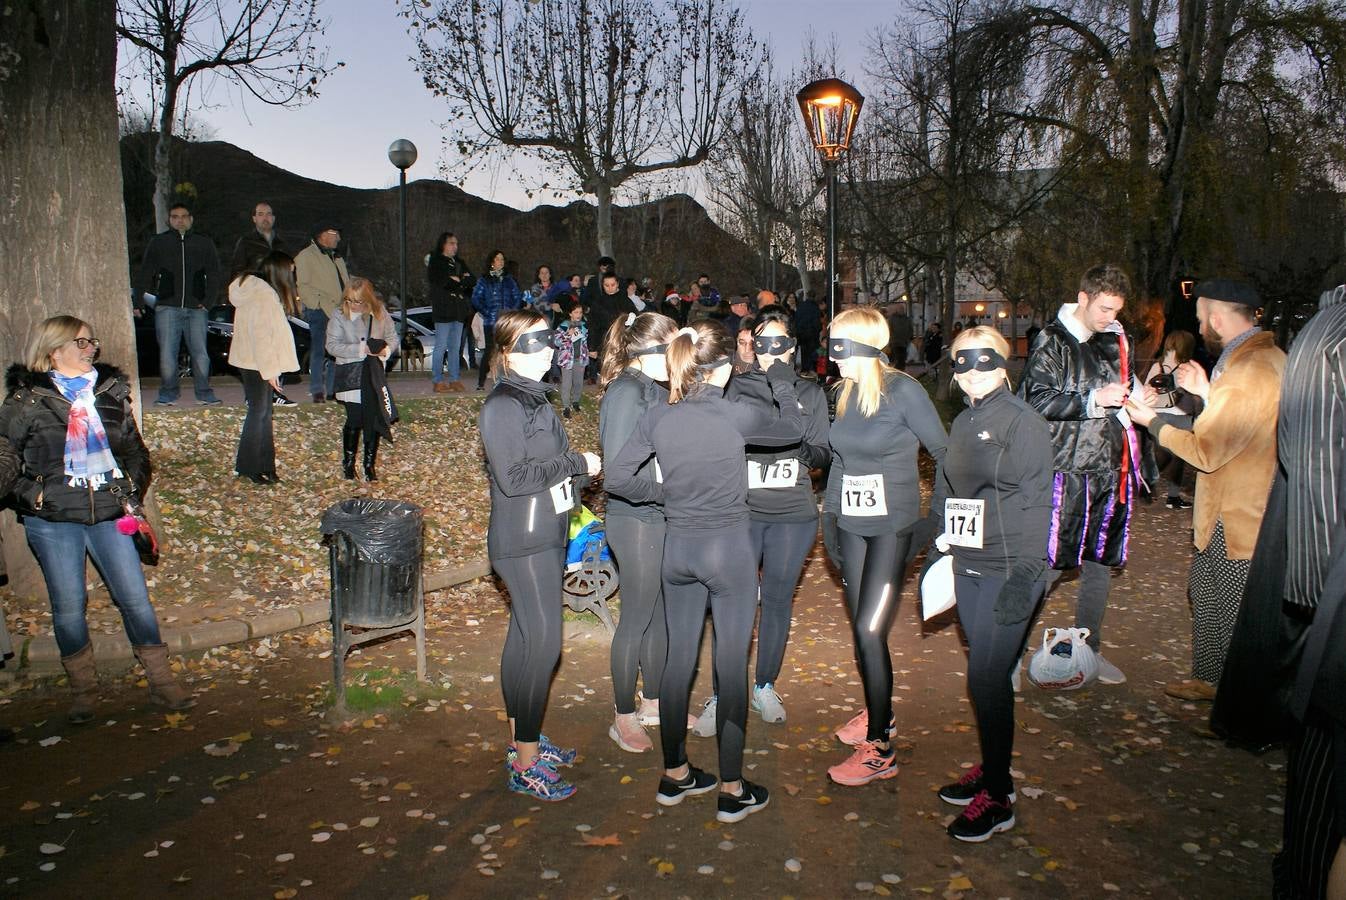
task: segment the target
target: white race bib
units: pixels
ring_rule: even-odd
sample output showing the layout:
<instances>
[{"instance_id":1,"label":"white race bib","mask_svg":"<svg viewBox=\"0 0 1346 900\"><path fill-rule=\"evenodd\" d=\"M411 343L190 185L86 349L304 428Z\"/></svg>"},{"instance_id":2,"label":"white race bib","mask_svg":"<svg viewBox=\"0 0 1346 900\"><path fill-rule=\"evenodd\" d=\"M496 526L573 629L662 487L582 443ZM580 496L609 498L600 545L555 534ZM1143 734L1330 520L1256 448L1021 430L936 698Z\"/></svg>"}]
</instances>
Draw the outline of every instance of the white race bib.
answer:
<instances>
[{"instance_id":1,"label":"white race bib","mask_svg":"<svg viewBox=\"0 0 1346 900\"><path fill-rule=\"evenodd\" d=\"M887 516L886 501L883 476L880 474L860 476L843 475L841 491L841 512L842 516L865 517Z\"/></svg>"},{"instance_id":2,"label":"white race bib","mask_svg":"<svg viewBox=\"0 0 1346 900\"><path fill-rule=\"evenodd\" d=\"M768 463L761 463L751 460L747 460L748 484L749 489L789 488L796 485L799 472L799 462L797 458L787 458Z\"/></svg>"},{"instance_id":3,"label":"white race bib","mask_svg":"<svg viewBox=\"0 0 1346 900\"><path fill-rule=\"evenodd\" d=\"M949 545L978 549L983 549L983 541L985 501L949 498L945 504L945 528L944 535Z\"/></svg>"},{"instance_id":4,"label":"white race bib","mask_svg":"<svg viewBox=\"0 0 1346 900\"><path fill-rule=\"evenodd\" d=\"M568 513L574 508L575 499L571 479L568 478L549 489L555 512L559 514Z\"/></svg>"}]
</instances>

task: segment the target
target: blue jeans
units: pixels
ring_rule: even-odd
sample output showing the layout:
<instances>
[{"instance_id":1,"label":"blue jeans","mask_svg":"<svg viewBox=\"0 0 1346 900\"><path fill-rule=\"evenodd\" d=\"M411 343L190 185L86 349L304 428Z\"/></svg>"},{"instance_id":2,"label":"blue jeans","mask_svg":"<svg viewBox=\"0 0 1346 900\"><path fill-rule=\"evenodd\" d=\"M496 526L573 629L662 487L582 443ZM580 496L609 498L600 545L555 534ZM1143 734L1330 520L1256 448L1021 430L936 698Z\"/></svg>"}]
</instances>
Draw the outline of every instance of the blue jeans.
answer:
<instances>
[{"instance_id":1,"label":"blue jeans","mask_svg":"<svg viewBox=\"0 0 1346 900\"><path fill-rule=\"evenodd\" d=\"M178 359L181 342L186 339L192 367L195 397L202 401L214 399L214 395L209 383L209 359L206 341L207 311L203 308L185 308L160 305L155 308L155 330L159 346L161 383L158 400L164 402L175 402L179 395L179 372Z\"/></svg>"},{"instance_id":2,"label":"blue jeans","mask_svg":"<svg viewBox=\"0 0 1346 900\"><path fill-rule=\"evenodd\" d=\"M435 336L430 369L432 382L437 383L445 380L443 376L447 374L447 381L458 381L460 377L461 343L463 326L461 322L434 322Z\"/></svg>"},{"instance_id":3,"label":"blue jeans","mask_svg":"<svg viewBox=\"0 0 1346 900\"><path fill-rule=\"evenodd\" d=\"M127 638L134 647L161 643L158 624L149 597L141 563L131 536L119 533L114 519L92 525L48 521L34 517L25 517L23 522L28 543L39 563L47 586L57 644L63 657L82 650L89 642L86 614L87 597L85 553L92 558L122 616Z\"/></svg>"},{"instance_id":4,"label":"blue jeans","mask_svg":"<svg viewBox=\"0 0 1346 900\"><path fill-rule=\"evenodd\" d=\"M314 396L321 394L331 397L335 392L335 361L328 356L325 347L325 341L328 315L320 309L304 308L303 317L310 327L310 394Z\"/></svg>"}]
</instances>

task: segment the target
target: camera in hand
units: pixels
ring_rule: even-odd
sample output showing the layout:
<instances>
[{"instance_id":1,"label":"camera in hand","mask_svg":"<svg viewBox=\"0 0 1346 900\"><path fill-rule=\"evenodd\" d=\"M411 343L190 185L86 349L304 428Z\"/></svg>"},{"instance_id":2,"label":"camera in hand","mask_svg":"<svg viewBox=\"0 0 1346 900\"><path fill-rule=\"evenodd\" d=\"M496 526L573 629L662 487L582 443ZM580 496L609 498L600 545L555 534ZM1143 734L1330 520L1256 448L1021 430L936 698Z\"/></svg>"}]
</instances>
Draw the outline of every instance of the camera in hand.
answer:
<instances>
[{"instance_id":1,"label":"camera in hand","mask_svg":"<svg viewBox=\"0 0 1346 900\"><path fill-rule=\"evenodd\" d=\"M1162 393L1171 393L1177 390L1175 375L1171 372L1158 374L1149 381L1149 386Z\"/></svg>"},{"instance_id":2,"label":"camera in hand","mask_svg":"<svg viewBox=\"0 0 1346 900\"><path fill-rule=\"evenodd\" d=\"M376 338L370 338L366 340L366 346L371 353L380 354L387 345L385 340Z\"/></svg>"}]
</instances>

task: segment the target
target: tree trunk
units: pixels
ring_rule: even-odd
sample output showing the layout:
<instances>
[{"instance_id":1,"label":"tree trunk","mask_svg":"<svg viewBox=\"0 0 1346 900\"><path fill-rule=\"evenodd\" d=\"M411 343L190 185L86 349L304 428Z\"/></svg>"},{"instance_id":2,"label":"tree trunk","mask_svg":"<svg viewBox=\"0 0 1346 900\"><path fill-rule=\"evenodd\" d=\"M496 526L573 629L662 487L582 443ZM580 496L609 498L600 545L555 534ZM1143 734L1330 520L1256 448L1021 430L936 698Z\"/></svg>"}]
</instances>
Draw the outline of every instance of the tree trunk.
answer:
<instances>
[{"instance_id":1,"label":"tree trunk","mask_svg":"<svg viewBox=\"0 0 1346 900\"><path fill-rule=\"evenodd\" d=\"M596 227L599 256L613 257L612 193L612 185L605 180L597 179L594 185L594 192L597 204L596 221Z\"/></svg>"},{"instance_id":2,"label":"tree trunk","mask_svg":"<svg viewBox=\"0 0 1346 900\"><path fill-rule=\"evenodd\" d=\"M811 281L808 263L805 232L801 214L790 223L790 229L794 238L796 263L799 273L803 295L808 296L811 292Z\"/></svg>"},{"instance_id":3,"label":"tree trunk","mask_svg":"<svg viewBox=\"0 0 1346 900\"><path fill-rule=\"evenodd\" d=\"M0 258L9 262L0 285L0 359L23 360L27 338L39 322L55 314L74 314L86 319L102 342L101 359L125 369L132 379L136 410L141 407L129 292L125 222L114 85L116 56L115 4L65 0L11 5L0 45L0 57L10 61L0 72L0 144ZM40 596L45 592L41 575L12 514L6 513L0 526L5 562L13 591L22 597Z\"/></svg>"}]
</instances>

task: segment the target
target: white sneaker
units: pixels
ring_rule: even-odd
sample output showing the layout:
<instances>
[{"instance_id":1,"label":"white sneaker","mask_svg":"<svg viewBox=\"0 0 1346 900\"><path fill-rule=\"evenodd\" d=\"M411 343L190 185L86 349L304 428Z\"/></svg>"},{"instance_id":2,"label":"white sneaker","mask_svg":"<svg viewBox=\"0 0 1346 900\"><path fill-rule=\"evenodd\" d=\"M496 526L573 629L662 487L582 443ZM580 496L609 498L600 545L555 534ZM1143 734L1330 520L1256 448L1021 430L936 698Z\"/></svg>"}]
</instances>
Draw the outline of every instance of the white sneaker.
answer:
<instances>
[{"instance_id":1,"label":"white sneaker","mask_svg":"<svg viewBox=\"0 0 1346 900\"><path fill-rule=\"evenodd\" d=\"M691 731L696 735L700 737L712 737L716 735L717 729L716 719L717 707L717 696L712 696L705 703L702 711Z\"/></svg>"},{"instance_id":2,"label":"white sneaker","mask_svg":"<svg viewBox=\"0 0 1346 900\"><path fill-rule=\"evenodd\" d=\"M1023 662L1021 657L1017 664L1013 670L1010 677L1011 685L1014 692L1018 693L1022 691L1022 674Z\"/></svg>"},{"instance_id":3,"label":"white sneaker","mask_svg":"<svg viewBox=\"0 0 1346 900\"><path fill-rule=\"evenodd\" d=\"M759 712L764 722L770 724L783 723L786 719L786 715L781 698L775 690L773 684L769 683L762 686L754 686L751 702L752 709Z\"/></svg>"},{"instance_id":4,"label":"white sneaker","mask_svg":"<svg viewBox=\"0 0 1346 900\"><path fill-rule=\"evenodd\" d=\"M1127 679L1123 672L1099 653L1095 656L1098 664L1098 682L1107 685L1117 685L1125 683Z\"/></svg>"}]
</instances>

